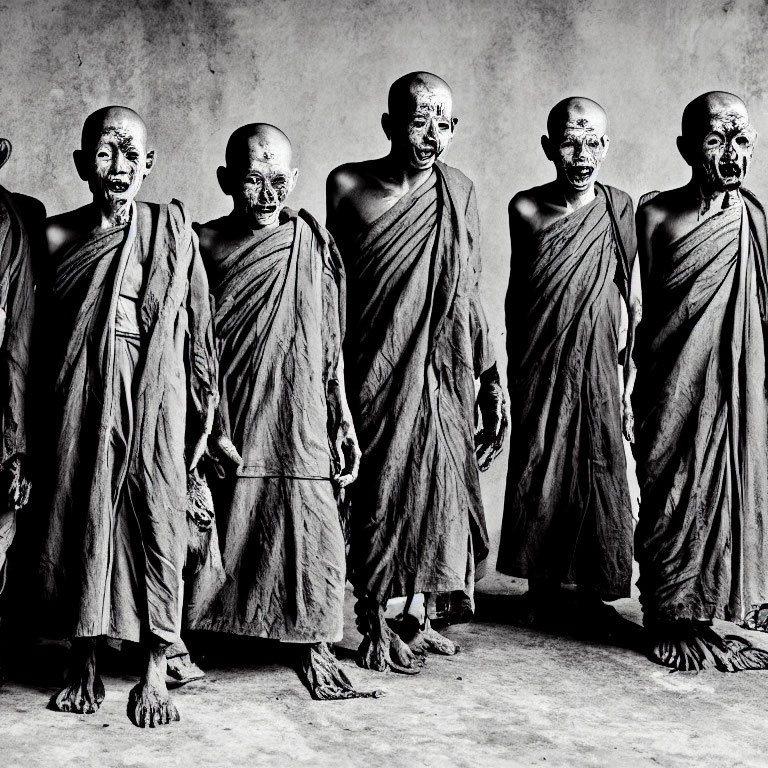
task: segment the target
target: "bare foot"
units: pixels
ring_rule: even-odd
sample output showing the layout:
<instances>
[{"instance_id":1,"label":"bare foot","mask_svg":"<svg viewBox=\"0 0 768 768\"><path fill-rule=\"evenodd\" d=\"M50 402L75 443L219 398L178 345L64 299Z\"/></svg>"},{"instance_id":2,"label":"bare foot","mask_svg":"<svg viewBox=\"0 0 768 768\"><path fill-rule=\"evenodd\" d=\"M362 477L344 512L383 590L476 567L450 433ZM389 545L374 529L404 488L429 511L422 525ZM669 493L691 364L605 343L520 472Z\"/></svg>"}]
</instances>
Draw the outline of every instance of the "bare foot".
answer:
<instances>
[{"instance_id":1,"label":"bare foot","mask_svg":"<svg viewBox=\"0 0 768 768\"><path fill-rule=\"evenodd\" d=\"M191 659L190 654L183 654L167 659L167 683L174 687L178 687L193 681L201 679L206 675Z\"/></svg>"},{"instance_id":2,"label":"bare foot","mask_svg":"<svg viewBox=\"0 0 768 768\"><path fill-rule=\"evenodd\" d=\"M424 627L420 629L409 643L410 649L415 653L423 655L429 652L444 655L454 655L460 651L460 646L439 633L432 628L429 618L426 617Z\"/></svg>"},{"instance_id":3,"label":"bare foot","mask_svg":"<svg viewBox=\"0 0 768 768\"><path fill-rule=\"evenodd\" d=\"M130 691L127 710L128 716L132 723L139 727L154 727L181 720L179 714L168 693L165 681L166 665L165 648L156 646L149 651L147 669L142 680Z\"/></svg>"},{"instance_id":4,"label":"bare foot","mask_svg":"<svg viewBox=\"0 0 768 768\"><path fill-rule=\"evenodd\" d=\"M360 630L364 637L358 651L358 662L362 667L378 671L384 671L391 670L398 673L411 675L418 674L424 662L418 659L405 642L394 632L390 629L384 617L384 610L378 606L373 606L368 608L363 608L358 623Z\"/></svg>"},{"instance_id":5,"label":"bare foot","mask_svg":"<svg viewBox=\"0 0 768 768\"><path fill-rule=\"evenodd\" d=\"M697 671L714 668L723 672L768 669L768 651L752 646L746 639L733 635L721 636L713 630L708 622L678 621L658 625L650 629L652 641L649 655L654 661L680 671Z\"/></svg>"},{"instance_id":6,"label":"bare foot","mask_svg":"<svg viewBox=\"0 0 768 768\"><path fill-rule=\"evenodd\" d=\"M105 697L105 689L102 681L96 670L96 654L95 641L90 638L79 638L72 641L70 668L67 677L67 686L51 698L49 705L52 710L80 714L93 714L98 710Z\"/></svg>"},{"instance_id":7,"label":"bare foot","mask_svg":"<svg viewBox=\"0 0 768 768\"><path fill-rule=\"evenodd\" d=\"M379 690L369 691L360 691L356 690L327 643L316 643L302 647L300 676L309 689L313 699L321 700L334 700L358 698L376 698L382 696L383 692Z\"/></svg>"}]
</instances>

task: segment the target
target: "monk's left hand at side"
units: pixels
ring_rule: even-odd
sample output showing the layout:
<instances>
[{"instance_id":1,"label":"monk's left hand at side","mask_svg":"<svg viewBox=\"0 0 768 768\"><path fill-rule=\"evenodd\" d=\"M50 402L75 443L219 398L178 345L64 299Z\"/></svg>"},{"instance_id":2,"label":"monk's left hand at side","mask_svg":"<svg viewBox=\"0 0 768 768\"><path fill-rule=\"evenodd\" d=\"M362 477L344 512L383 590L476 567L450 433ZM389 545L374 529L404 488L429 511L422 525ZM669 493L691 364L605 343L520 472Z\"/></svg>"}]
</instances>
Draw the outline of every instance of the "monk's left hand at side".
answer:
<instances>
[{"instance_id":1,"label":"monk's left hand at side","mask_svg":"<svg viewBox=\"0 0 768 768\"><path fill-rule=\"evenodd\" d=\"M342 471L332 478L339 488L343 488L352 483L357 479L362 455L354 427L351 422L344 421L340 427L341 435L341 449L344 460L344 467Z\"/></svg>"},{"instance_id":2,"label":"monk's left hand at side","mask_svg":"<svg viewBox=\"0 0 768 768\"><path fill-rule=\"evenodd\" d=\"M489 468L496 457L501 453L508 426L507 404L495 364L490 370L482 374L480 388L477 398L476 406L482 421L482 426L475 436L475 450L480 470L485 471Z\"/></svg>"},{"instance_id":3,"label":"monk's left hand at side","mask_svg":"<svg viewBox=\"0 0 768 768\"><path fill-rule=\"evenodd\" d=\"M21 456L17 455L12 458L3 468L3 472L7 475L5 482L8 490L7 508L18 512L28 503L31 489L31 484L25 473L23 460Z\"/></svg>"},{"instance_id":4,"label":"monk's left hand at side","mask_svg":"<svg viewBox=\"0 0 768 768\"><path fill-rule=\"evenodd\" d=\"M623 398L622 403L622 430L624 438L630 443L634 443L634 416L631 401L627 398Z\"/></svg>"}]
</instances>

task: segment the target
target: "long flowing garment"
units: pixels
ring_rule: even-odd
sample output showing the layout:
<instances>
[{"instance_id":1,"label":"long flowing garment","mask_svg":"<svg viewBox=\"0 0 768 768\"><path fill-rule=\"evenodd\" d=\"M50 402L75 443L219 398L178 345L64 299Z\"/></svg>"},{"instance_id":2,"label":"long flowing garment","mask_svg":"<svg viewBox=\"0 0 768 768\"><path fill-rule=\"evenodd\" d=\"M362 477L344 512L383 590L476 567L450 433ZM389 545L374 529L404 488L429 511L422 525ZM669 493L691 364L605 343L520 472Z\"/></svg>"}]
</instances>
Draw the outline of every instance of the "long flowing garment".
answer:
<instances>
[{"instance_id":1,"label":"long flowing garment","mask_svg":"<svg viewBox=\"0 0 768 768\"><path fill-rule=\"evenodd\" d=\"M10 194L0 186L0 466L5 466L13 457L26 455L26 430L25 403L29 355L34 313L34 295L28 235ZM16 509L6 507L5 499L0 502L0 593L5 583L6 554L14 538L16 526Z\"/></svg>"},{"instance_id":2,"label":"long flowing garment","mask_svg":"<svg viewBox=\"0 0 768 768\"><path fill-rule=\"evenodd\" d=\"M513 576L577 584L594 590L605 600L630 595L632 567L632 514L621 428L621 395L618 370L621 305L628 295L629 260L621 254L635 254L634 216L631 200L621 191L600 187L595 201L556 221L513 251L514 262L507 308L511 418L511 448L504 515L497 569Z\"/></svg>"},{"instance_id":3,"label":"long flowing garment","mask_svg":"<svg viewBox=\"0 0 768 768\"><path fill-rule=\"evenodd\" d=\"M221 423L244 460L236 476L212 485L226 581L193 622L193 627L302 643L333 642L342 638L345 573L345 546L331 477L339 467L334 445L328 439L334 416L329 401L337 373L343 326L341 314L344 275L338 251L328 233L304 210L296 214L284 208L278 227L261 231L214 263L207 263L216 304L215 326L220 349Z\"/></svg>"},{"instance_id":4,"label":"long flowing garment","mask_svg":"<svg viewBox=\"0 0 768 768\"><path fill-rule=\"evenodd\" d=\"M186 502L187 458L204 431L217 398L211 312L207 281L191 224L181 203L174 201L168 205L135 203L129 224L95 233L76 243L55 263L46 302L43 332L48 346L49 403L46 411L53 452L38 483L39 502L46 516L41 568L51 627L68 636L108 636L136 642L150 634L168 643L177 640L181 615L182 570L187 546ZM122 290L128 272L139 266L144 279L130 323L126 321Z\"/></svg>"},{"instance_id":5,"label":"long flowing garment","mask_svg":"<svg viewBox=\"0 0 768 768\"><path fill-rule=\"evenodd\" d=\"M476 565L487 556L488 544L474 444L475 378L495 364L479 293L479 226L473 183L457 170L438 162L430 179L400 200L364 230L343 255L350 285L346 363L350 395L363 455L359 478L352 488L352 531L350 556L356 593L383 604L389 597L420 592L459 592L467 596L466 603L471 606Z\"/></svg>"},{"instance_id":6,"label":"long flowing garment","mask_svg":"<svg viewBox=\"0 0 768 768\"><path fill-rule=\"evenodd\" d=\"M640 570L640 591L646 620L741 618L754 605L768 601L768 400L766 393L766 323L765 214L746 191L734 204L698 224L696 228L670 245L653 262L658 272L646 292L646 312L643 320L635 404L638 425L636 452L641 494L640 518L636 533L636 549Z\"/></svg>"}]
</instances>

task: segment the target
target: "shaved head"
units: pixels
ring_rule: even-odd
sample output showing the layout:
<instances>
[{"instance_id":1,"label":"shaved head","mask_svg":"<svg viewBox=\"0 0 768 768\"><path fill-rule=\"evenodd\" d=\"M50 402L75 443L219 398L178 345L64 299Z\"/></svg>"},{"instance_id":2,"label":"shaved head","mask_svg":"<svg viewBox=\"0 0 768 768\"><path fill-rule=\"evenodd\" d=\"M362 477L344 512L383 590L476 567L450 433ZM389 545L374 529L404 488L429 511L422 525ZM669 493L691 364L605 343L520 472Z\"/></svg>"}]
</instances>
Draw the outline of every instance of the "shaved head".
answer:
<instances>
[{"instance_id":1,"label":"shaved head","mask_svg":"<svg viewBox=\"0 0 768 768\"><path fill-rule=\"evenodd\" d=\"M682 136L688 138L698 138L709 129L709 123L712 117L727 115L739 116L748 121L748 115L746 106L743 100L734 94L723 91L714 91L703 94L692 101L685 107L682 118Z\"/></svg>"},{"instance_id":2,"label":"shaved head","mask_svg":"<svg viewBox=\"0 0 768 768\"><path fill-rule=\"evenodd\" d=\"M449 85L440 77L428 72L412 72L401 77L391 85L388 96L388 112L392 115L399 115L409 112L412 108L415 100L420 93L430 93L438 95L452 104L452 91Z\"/></svg>"},{"instance_id":3,"label":"shaved head","mask_svg":"<svg viewBox=\"0 0 768 768\"><path fill-rule=\"evenodd\" d=\"M559 102L551 109L547 121L547 131L549 136L553 137L562 133L566 126L589 125L599 134L603 134L607 131L608 125L607 114L600 104L586 97L569 97Z\"/></svg>"},{"instance_id":4,"label":"shaved head","mask_svg":"<svg viewBox=\"0 0 768 768\"><path fill-rule=\"evenodd\" d=\"M263 123L252 123L236 129L229 138L225 153L226 165L231 168L243 167L252 159L263 161L275 161L287 167L292 166L293 156L292 145L286 134L274 125Z\"/></svg>"},{"instance_id":5,"label":"shaved head","mask_svg":"<svg viewBox=\"0 0 768 768\"><path fill-rule=\"evenodd\" d=\"M147 130L145 122L138 113L128 107L112 105L97 110L88 116L84 122L81 137L81 149L90 150L106 130L128 130L145 145L147 138Z\"/></svg>"}]
</instances>

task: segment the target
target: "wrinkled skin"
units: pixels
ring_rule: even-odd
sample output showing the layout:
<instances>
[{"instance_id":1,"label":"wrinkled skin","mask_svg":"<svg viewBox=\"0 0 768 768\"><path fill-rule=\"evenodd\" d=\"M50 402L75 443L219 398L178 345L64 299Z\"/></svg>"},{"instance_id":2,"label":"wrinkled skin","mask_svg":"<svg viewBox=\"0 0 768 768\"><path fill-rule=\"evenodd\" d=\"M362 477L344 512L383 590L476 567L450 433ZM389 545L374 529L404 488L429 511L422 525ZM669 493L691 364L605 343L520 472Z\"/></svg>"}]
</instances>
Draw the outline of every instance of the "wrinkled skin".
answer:
<instances>
[{"instance_id":1,"label":"wrinkled skin","mask_svg":"<svg viewBox=\"0 0 768 768\"><path fill-rule=\"evenodd\" d=\"M96 658L96 647L94 638L75 638L72 643L70 667L65 687L53 696L49 704L49 708L57 711L78 714L94 714L99 708L105 697L105 690L102 680L97 671Z\"/></svg>"},{"instance_id":2,"label":"wrinkled skin","mask_svg":"<svg viewBox=\"0 0 768 768\"><path fill-rule=\"evenodd\" d=\"M80 177L88 183L95 204L101 213L104 227L124 225L128 221L132 203L154 164L154 151L147 148L147 129L141 117L131 110L123 107L111 107L94 114L99 116L91 125L86 124L81 149L74 152L74 159Z\"/></svg>"},{"instance_id":3,"label":"wrinkled skin","mask_svg":"<svg viewBox=\"0 0 768 768\"><path fill-rule=\"evenodd\" d=\"M303 681L310 691L313 699L320 700L340 700L356 698L377 698L383 695L383 691L377 690L364 692L356 690L327 643L321 642L312 644L300 646L301 657L299 674Z\"/></svg>"},{"instance_id":4,"label":"wrinkled skin","mask_svg":"<svg viewBox=\"0 0 768 768\"><path fill-rule=\"evenodd\" d=\"M396 112L384 116L383 125L385 132L392 143L392 152L402 164L415 171L428 171L447 149L452 139L456 122L452 115L452 95L450 89L441 81L425 78L412 84L408 101L400 106Z\"/></svg>"},{"instance_id":5,"label":"wrinkled skin","mask_svg":"<svg viewBox=\"0 0 768 768\"><path fill-rule=\"evenodd\" d=\"M245 218L253 229L278 227L280 212L294 187L299 169L292 166L292 148L289 140L278 128L264 124L257 124L250 136L244 137L237 153L238 162L234 165L229 162L235 152L228 150L228 164L218 169L220 185L225 193L232 196L235 210Z\"/></svg>"}]
</instances>

